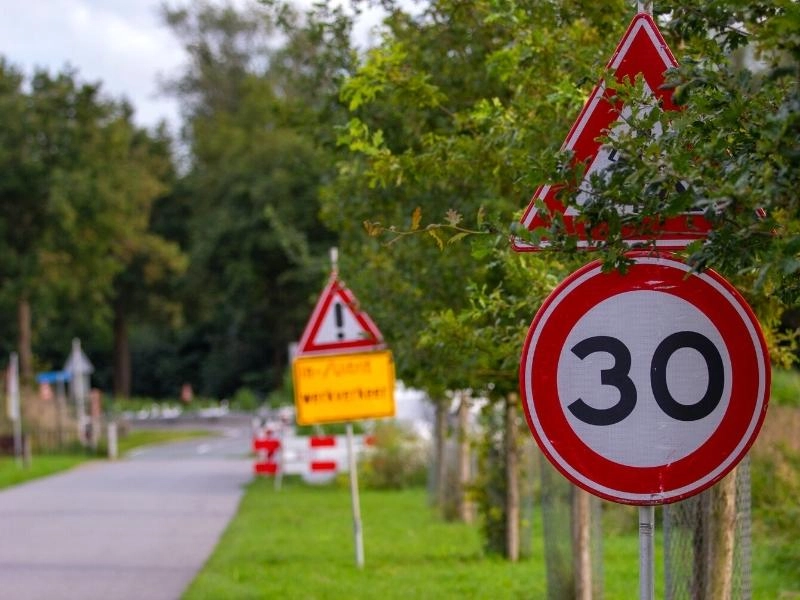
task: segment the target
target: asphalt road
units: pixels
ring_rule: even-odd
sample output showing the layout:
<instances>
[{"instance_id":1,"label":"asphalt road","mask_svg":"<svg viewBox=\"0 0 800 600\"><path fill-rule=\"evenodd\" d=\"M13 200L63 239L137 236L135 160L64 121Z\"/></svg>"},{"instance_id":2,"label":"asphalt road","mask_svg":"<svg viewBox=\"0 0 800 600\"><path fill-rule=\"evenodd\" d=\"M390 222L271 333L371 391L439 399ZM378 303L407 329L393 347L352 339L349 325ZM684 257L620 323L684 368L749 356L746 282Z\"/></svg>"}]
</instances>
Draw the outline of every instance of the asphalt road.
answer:
<instances>
[{"instance_id":1,"label":"asphalt road","mask_svg":"<svg viewBox=\"0 0 800 600\"><path fill-rule=\"evenodd\" d=\"M223 436L142 449L129 458L112 463L96 461L65 473L0 491L0 598L20 600L177 600L209 556L238 505L245 483L251 479L252 461L246 457L251 437L248 428L224 428Z\"/></svg>"}]
</instances>

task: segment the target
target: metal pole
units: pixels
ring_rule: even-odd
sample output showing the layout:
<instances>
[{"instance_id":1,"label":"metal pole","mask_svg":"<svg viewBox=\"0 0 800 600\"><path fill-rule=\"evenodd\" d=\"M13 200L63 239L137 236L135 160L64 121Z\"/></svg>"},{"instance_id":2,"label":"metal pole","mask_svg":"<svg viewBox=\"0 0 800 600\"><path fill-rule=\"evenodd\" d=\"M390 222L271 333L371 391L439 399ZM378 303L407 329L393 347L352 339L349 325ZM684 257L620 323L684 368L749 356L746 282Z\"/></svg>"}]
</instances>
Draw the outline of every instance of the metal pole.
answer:
<instances>
[{"instance_id":1,"label":"metal pole","mask_svg":"<svg viewBox=\"0 0 800 600\"><path fill-rule=\"evenodd\" d=\"M108 459L115 460L118 458L118 434L117 423L114 421L108 422L107 429Z\"/></svg>"},{"instance_id":2,"label":"metal pole","mask_svg":"<svg viewBox=\"0 0 800 600\"><path fill-rule=\"evenodd\" d=\"M364 564L364 557L363 538L360 509L358 485L355 454L354 449L352 424L347 422L347 444L349 468L351 497L353 517L353 522L356 564L358 568L363 568Z\"/></svg>"},{"instance_id":3,"label":"metal pole","mask_svg":"<svg viewBox=\"0 0 800 600\"><path fill-rule=\"evenodd\" d=\"M20 467L23 463L22 430L20 403L19 364L18 354L13 351L10 355L7 379L7 415L13 423L14 455L17 463Z\"/></svg>"},{"instance_id":4,"label":"metal pole","mask_svg":"<svg viewBox=\"0 0 800 600\"><path fill-rule=\"evenodd\" d=\"M281 490L282 486L282 481L285 464L284 455L285 457L284 444L284 426L281 424L278 431L278 439L279 441L277 461L278 466L277 468L277 472L274 479L274 489L277 491Z\"/></svg>"},{"instance_id":5,"label":"metal pole","mask_svg":"<svg viewBox=\"0 0 800 600\"><path fill-rule=\"evenodd\" d=\"M640 600L654 600L654 531L655 525L654 506L641 506L639 509L639 539L640 561L639 581L640 585Z\"/></svg>"},{"instance_id":6,"label":"metal pole","mask_svg":"<svg viewBox=\"0 0 800 600\"><path fill-rule=\"evenodd\" d=\"M338 271L338 247L332 247L329 250L329 254L333 273Z\"/></svg>"},{"instance_id":7,"label":"metal pole","mask_svg":"<svg viewBox=\"0 0 800 600\"><path fill-rule=\"evenodd\" d=\"M16 462L19 465L25 466L24 448L23 441L22 426L21 419L17 418L13 424L13 432L15 451Z\"/></svg>"},{"instance_id":8,"label":"metal pole","mask_svg":"<svg viewBox=\"0 0 800 600\"><path fill-rule=\"evenodd\" d=\"M652 16L653 12L653 1L645 1L637 0L637 13L646 13Z\"/></svg>"}]
</instances>

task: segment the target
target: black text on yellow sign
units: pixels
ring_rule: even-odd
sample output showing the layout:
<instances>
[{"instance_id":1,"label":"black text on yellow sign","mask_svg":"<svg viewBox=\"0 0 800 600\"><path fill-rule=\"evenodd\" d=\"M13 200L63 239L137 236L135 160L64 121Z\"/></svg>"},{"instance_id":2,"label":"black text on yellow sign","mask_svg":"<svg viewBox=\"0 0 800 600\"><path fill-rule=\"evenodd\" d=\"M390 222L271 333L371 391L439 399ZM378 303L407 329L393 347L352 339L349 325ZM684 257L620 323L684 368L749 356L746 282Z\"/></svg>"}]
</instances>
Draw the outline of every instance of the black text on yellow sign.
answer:
<instances>
[{"instance_id":1,"label":"black text on yellow sign","mask_svg":"<svg viewBox=\"0 0 800 600\"><path fill-rule=\"evenodd\" d=\"M292 364L297 424L304 425L395 416L394 389L395 382L394 365L390 351L377 352L297 357Z\"/></svg>"}]
</instances>

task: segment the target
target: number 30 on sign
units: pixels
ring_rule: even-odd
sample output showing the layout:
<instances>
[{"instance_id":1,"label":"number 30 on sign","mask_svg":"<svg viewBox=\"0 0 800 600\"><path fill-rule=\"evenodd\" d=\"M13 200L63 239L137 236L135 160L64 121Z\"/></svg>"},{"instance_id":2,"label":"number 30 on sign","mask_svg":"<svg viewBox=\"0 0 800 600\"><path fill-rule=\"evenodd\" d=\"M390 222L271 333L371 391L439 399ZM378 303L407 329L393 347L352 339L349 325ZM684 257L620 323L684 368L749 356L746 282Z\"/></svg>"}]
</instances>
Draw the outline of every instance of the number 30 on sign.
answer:
<instances>
[{"instance_id":1,"label":"number 30 on sign","mask_svg":"<svg viewBox=\"0 0 800 600\"><path fill-rule=\"evenodd\" d=\"M674 256L631 252L633 264L625 274L602 272L598 261L573 273L552 292L534 318L521 355L520 384L525 412L532 434L551 463L572 482L598 496L621 503L645 505L669 503L689 497L709 487L734 468L754 442L764 418L769 395L770 367L765 342L758 322L744 299L725 279L710 270L698 275Z\"/></svg>"}]
</instances>

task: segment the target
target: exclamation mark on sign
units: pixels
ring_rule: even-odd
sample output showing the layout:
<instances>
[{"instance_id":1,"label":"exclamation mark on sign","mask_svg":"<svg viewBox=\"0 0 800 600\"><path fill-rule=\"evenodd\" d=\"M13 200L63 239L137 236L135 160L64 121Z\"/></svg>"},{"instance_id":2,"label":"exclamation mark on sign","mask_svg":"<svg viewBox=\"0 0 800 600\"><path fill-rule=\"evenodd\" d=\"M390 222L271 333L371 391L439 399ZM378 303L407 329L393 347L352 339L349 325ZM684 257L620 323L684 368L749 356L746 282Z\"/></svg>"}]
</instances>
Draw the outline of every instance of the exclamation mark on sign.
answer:
<instances>
[{"instance_id":1,"label":"exclamation mark on sign","mask_svg":"<svg viewBox=\"0 0 800 600\"><path fill-rule=\"evenodd\" d=\"M343 327L344 327L343 316L343 312L342 305L337 302L334 306L335 317L335 321L337 329L337 339L342 340L345 338Z\"/></svg>"}]
</instances>

